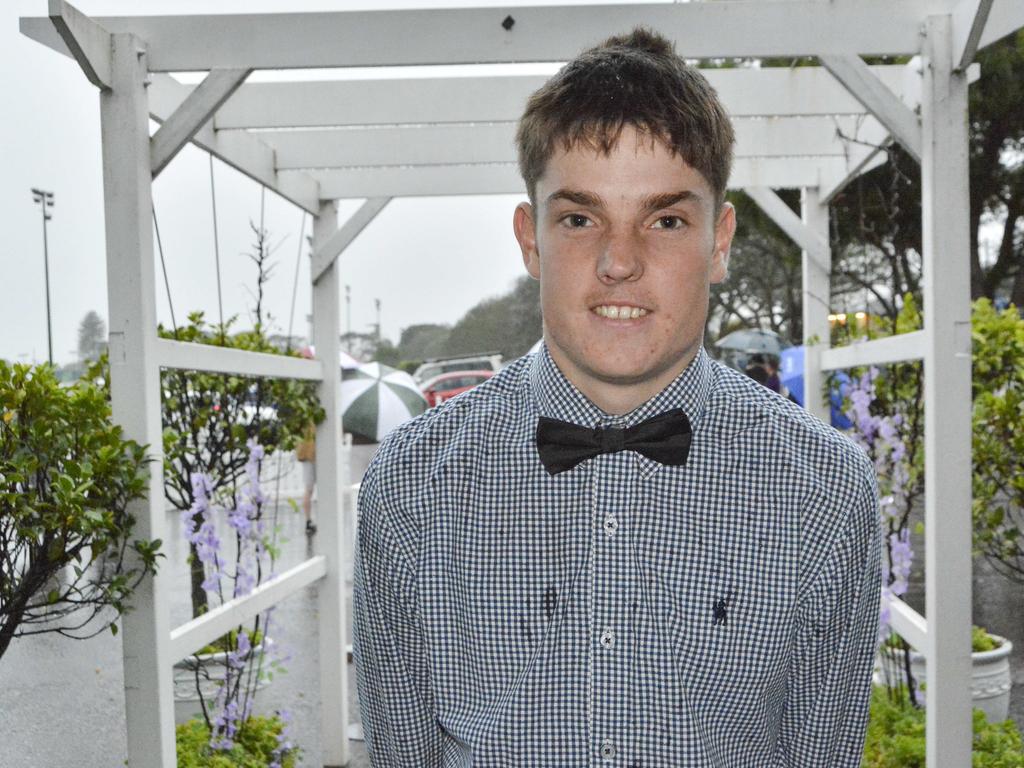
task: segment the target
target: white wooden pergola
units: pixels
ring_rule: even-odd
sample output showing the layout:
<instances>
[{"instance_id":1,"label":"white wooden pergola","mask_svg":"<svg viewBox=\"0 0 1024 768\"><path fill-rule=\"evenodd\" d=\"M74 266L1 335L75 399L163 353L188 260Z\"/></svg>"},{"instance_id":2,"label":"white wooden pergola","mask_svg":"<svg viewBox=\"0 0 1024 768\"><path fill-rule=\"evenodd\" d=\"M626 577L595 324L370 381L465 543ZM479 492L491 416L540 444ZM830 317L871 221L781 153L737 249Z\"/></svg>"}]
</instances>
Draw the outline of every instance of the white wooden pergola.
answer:
<instances>
[{"instance_id":1,"label":"white wooden pergola","mask_svg":"<svg viewBox=\"0 0 1024 768\"><path fill-rule=\"evenodd\" d=\"M928 659L927 746L929 768L959 768L970 763L971 431L967 90L975 50L1024 26L1022 0L791 0L666 4L209 16L88 18L61 0L49 0L49 18L22 18L23 33L75 59L101 94L113 414L127 436L149 447L160 467L159 371L162 367L317 380L327 417L318 432L317 471L321 525L316 556L243 597L173 630L169 625L166 575L145 581L123 626L129 764L134 768L175 766L171 664L225 631L311 583L319 587L323 766L345 765L349 758L341 515L343 499L339 406L339 255L388 203L396 196L523 193L511 138L527 97L545 78L522 75L408 78L402 66L564 61L606 37L643 23L669 36L686 57L818 56L822 68L707 70L737 126L738 144L730 187L743 189L803 250L803 320L806 337L820 339L806 353L805 391L820 392L823 372L852 366L922 359L925 378L927 620L901 602L894 608L894 626ZM151 220L151 182L189 140L315 216L312 278L315 361L206 347L157 338ZM839 349L829 349L828 201L853 178L885 160L884 145L896 140L922 164L925 330ZM391 79L315 81L245 83L255 70L367 67L395 68ZM161 475L152 473L148 498L135 509L141 537L166 539ZM866 66L860 55L915 55L908 66ZM366 201L339 229L334 202L347 197ZM773 190L802 189L800 217ZM184 86L168 72L208 71L199 86ZM810 410L827 419L827 406L808 397ZM149 118L162 125L151 137Z\"/></svg>"}]
</instances>

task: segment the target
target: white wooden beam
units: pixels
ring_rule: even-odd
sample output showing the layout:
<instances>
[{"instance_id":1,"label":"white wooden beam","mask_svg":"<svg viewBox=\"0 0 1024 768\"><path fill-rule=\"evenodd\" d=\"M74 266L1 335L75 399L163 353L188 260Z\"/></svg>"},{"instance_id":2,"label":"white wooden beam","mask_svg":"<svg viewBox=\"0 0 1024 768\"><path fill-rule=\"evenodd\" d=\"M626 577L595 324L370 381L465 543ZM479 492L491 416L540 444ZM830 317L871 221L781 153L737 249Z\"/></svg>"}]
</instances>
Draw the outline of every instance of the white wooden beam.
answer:
<instances>
[{"instance_id":1,"label":"white wooden beam","mask_svg":"<svg viewBox=\"0 0 1024 768\"><path fill-rule=\"evenodd\" d=\"M929 624L924 650L930 668L941 673L930 675L926 692L926 758L928 768L960 767L971 764L971 735L972 519L971 305L969 263L963 256L970 252L969 198L968 80L964 72L955 72L950 15L928 17L924 27L923 149L921 178L922 208L924 357L925 611Z\"/></svg>"},{"instance_id":2,"label":"white wooden beam","mask_svg":"<svg viewBox=\"0 0 1024 768\"><path fill-rule=\"evenodd\" d=\"M159 366L163 368L212 372L240 376L253 376L283 378L318 381L323 379L323 367L321 361L282 355L170 340L161 338L155 344L155 355Z\"/></svg>"},{"instance_id":3,"label":"white wooden beam","mask_svg":"<svg viewBox=\"0 0 1024 768\"><path fill-rule=\"evenodd\" d=\"M823 372L821 366L821 353L830 346L830 325L828 319L830 307L831 250L829 243L829 205L822 202L817 188L809 187L801 189L801 219L810 248L803 248L801 256L802 292L802 323L804 347L804 407L811 413L826 423L830 423L830 404L824 395Z\"/></svg>"},{"instance_id":4,"label":"white wooden beam","mask_svg":"<svg viewBox=\"0 0 1024 768\"><path fill-rule=\"evenodd\" d=\"M323 242L319 244L313 255L311 268L312 282L316 285L327 269L331 267L342 252L369 224L386 205L390 201L390 197L368 198L359 209L347 220L343 226L332 234Z\"/></svg>"},{"instance_id":5,"label":"white wooden beam","mask_svg":"<svg viewBox=\"0 0 1024 768\"><path fill-rule=\"evenodd\" d=\"M867 64L857 54L819 54L818 58L824 67L855 96L860 100L914 158L919 161L921 157L921 129L916 115L888 88L874 76Z\"/></svg>"},{"instance_id":6,"label":"white wooden beam","mask_svg":"<svg viewBox=\"0 0 1024 768\"><path fill-rule=\"evenodd\" d=\"M928 624L926 619L901 599L895 597L890 604L890 623L894 630L902 637L917 651L923 655L927 654L927 642Z\"/></svg>"},{"instance_id":7,"label":"white wooden beam","mask_svg":"<svg viewBox=\"0 0 1024 768\"><path fill-rule=\"evenodd\" d=\"M981 37L987 22L994 0L960 0L952 11L954 69L961 70L969 66L973 60L981 41Z\"/></svg>"},{"instance_id":8,"label":"white wooden beam","mask_svg":"<svg viewBox=\"0 0 1024 768\"><path fill-rule=\"evenodd\" d=\"M185 658L201 648L298 591L322 578L326 572L325 557L315 556L257 586L250 594L233 599L174 629L170 632L169 654L174 663Z\"/></svg>"},{"instance_id":9,"label":"white wooden beam","mask_svg":"<svg viewBox=\"0 0 1024 768\"><path fill-rule=\"evenodd\" d=\"M315 127L365 125L514 122L520 118L530 95L544 84L548 76L525 75L448 77L246 83L218 111L214 121L217 129ZM816 67L753 69L706 69L702 71L734 119L743 117L865 114L865 107L825 71ZM870 68L889 87L909 103L919 103L921 84L905 77L905 65L881 65Z\"/></svg>"},{"instance_id":10,"label":"white wooden beam","mask_svg":"<svg viewBox=\"0 0 1024 768\"><path fill-rule=\"evenodd\" d=\"M829 269L826 256L830 245L820 232L807 226L801 219L778 195L774 190L763 186L746 186L743 190L774 223L815 262L828 274Z\"/></svg>"},{"instance_id":11,"label":"white wooden beam","mask_svg":"<svg viewBox=\"0 0 1024 768\"><path fill-rule=\"evenodd\" d=\"M101 89L110 87L111 79L111 36L108 31L70 4L60 0L49 0L48 9L49 19L66 46L69 53L78 63L89 81Z\"/></svg>"},{"instance_id":12,"label":"white wooden beam","mask_svg":"<svg viewBox=\"0 0 1024 768\"><path fill-rule=\"evenodd\" d=\"M273 150L255 136L247 133L216 131L208 120L192 137L193 143L303 209L315 213L319 208L319 191L316 181L303 172L290 173L283 177L277 172ZM168 75L152 75L149 89L150 115L155 121L162 123L172 115L188 97L190 90Z\"/></svg>"},{"instance_id":13,"label":"white wooden beam","mask_svg":"<svg viewBox=\"0 0 1024 768\"><path fill-rule=\"evenodd\" d=\"M983 48L1024 27L1024 4L1018 0L995 0L990 10L987 21L982 32L979 47Z\"/></svg>"},{"instance_id":14,"label":"white wooden beam","mask_svg":"<svg viewBox=\"0 0 1024 768\"><path fill-rule=\"evenodd\" d=\"M132 35L114 34L112 38L110 88L100 90L100 105L109 313L109 356L112 417L127 437L146 447L145 497L128 505L135 522L134 537L144 540L167 540L163 490L159 368L156 361L156 302L152 220L145 49ZM128 764L140 768L161 768L175 763L175 741L169 636L169 595L170 569L160 567L155 575L143 579L132 596L132 610L122 618L123 657Z\"/></svg>"},{"instance_id":15,"label":"white wooden beam","mask_svg":"<svg viewBox=\"0 0 1024 768\"><path fill-rule=\"evenodd\" d=\"M345 647L349 640L344 572L345 552L352 544L344 541L345 506L348 495L345 490L349 480L348 453L342 447L342 429L340 359L340 268L336 261L329 264L312 288L313 337L317 355L327 373L319 387L320 400L325 412L325 420L318 426L316 435L317 521L319 530L315 540L316 551L325 557L327 568L326 578L318 592L319 671L322 755L316 764L327 766L343 766L349 763L348 669ZM337 229L337 214L334 202L324 201L313 223L313 252L321 251Z\"/></svg>"},{"instance_id":16,"label":"white wooden beam","mask_svg":"<svg viewBox=\"0 0 1024 768\"><path fill-rule=\"evenodd\" d=\"M177 153L195 134L199 129L245 80L252 69L233 69L229 70L212 70L207 76L166 119L151 139L151 167L152 173L155 178Z\"/></svg>"},{"instance_id":17,"label":"white wooden beam","mask_svg":"<svg viewBox=\"0 0 1024 768\"><path fill-rule=\"evenodd\" d=\"M318 182L323 199L418 196L493 194L524 194L525 188L515 163L495 163L495 164L349 168L307 171ZM847 164L843 157L829 156L824 157L772 158L740 158L735 161L729 183L730 189L749 186L767 186L775 188L818 186L821 180L845 173ZM298 171L282 171L280 175L285 176Z\"/></svg>"},{"instance_id":18,"label":"white wooden beam","mask_svg":"<svg viewBox=\"0 0 1024 768\"><path fill-rule=\"evenodd\" d=\"M894 363L921 360L924 355L924 331L916 331L869 341L857 342L823 351L821 357L821 370L836 370L875 365L885 365Z\"/></svg>"},{"instance_id":19,"label":"white wooden beam","mask_svg":"<svg viewBox=\"0 0 1024 768\"><path fill-rule=\"evenodd\" d=\"M497 123L343 128L336 130L286 130L261 132L259 138L274 149L278 170L375 166L382 165L395 166L515 162L518 154L514 143L516 124L512 122ZM733 120L736 136L735 157L778 157L800 155L827 156L846 156L851 141L858 142L874 138L876 132L868 130L870 122L886 139L888 135L871 117L842 116L795 118L740 118Z\"/></svg>"},{"instance_id":20,"label":"white wooden beam","mask_svg":"<svg viewBox=\"0 0 1024 768\"><path fill-rule=\"evenodd\" d=\"M756 0L742 0L726 3L646 3L597 6L486 8L189 16L100 17L97 21L109 30L131 32L148 42L152 71L191 71L252 66L260 70L317 67L401 66L462 63L567 61L585 48L638 25L650 26L674 40L679 51L692 58L813 55L822 50L851 55L905 54L918 52L920 23L927 14L948 12L947 0L863 0L825 3L814 0L783 0L767 3ZM516 23L506 31L501 22L510 14Z\"/></svg>"}]
</instances>

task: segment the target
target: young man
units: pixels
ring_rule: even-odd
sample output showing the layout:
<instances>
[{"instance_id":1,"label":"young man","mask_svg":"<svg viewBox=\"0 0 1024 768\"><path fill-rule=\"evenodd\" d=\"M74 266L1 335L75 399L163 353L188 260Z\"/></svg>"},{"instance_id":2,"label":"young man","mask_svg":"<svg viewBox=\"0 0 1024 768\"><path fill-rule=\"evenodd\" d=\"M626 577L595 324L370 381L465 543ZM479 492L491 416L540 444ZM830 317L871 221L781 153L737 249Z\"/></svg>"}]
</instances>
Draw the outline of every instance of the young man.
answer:
<instances>
[{"instance_id":1,"label":"young man","mask_svg":"<svg viewBox=\"0 0 1024 768\"><path fill-rule=\"evenodd\" d=\"M515 209L514 227L528 272L540 281L545 346L482 385L395 431L381 447L361 485L355 581L355 649L364 729L371 761L376 766L621 766L625 768L852 768L860 765L879 610L880 530L872 466L853 443L766 388L710 360L701 345L711 284L724 280L736 215L724 199L734 137L727 116L704 78L680 59L662 37L639 30L583 53L531 98L518 133L520 164L531 200Z\"/></svg>"}]
</instances>

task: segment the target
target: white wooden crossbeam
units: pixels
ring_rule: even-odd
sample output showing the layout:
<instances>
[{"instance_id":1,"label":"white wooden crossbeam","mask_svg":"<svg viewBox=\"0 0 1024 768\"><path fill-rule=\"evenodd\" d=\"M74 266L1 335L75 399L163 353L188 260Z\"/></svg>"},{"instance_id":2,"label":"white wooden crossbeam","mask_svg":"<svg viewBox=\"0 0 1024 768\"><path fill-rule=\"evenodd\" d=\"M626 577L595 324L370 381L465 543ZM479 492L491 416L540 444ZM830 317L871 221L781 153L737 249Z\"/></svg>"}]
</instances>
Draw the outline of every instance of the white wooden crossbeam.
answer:
<instances>
[{"instance_id":1,"label":"white wooden crossbeam","mask_svg":"<svg viewBox=\"0 0 1024 768\"><path fill-rule=\"evenodd\" d=\"M160 338L156 341L154 353L160 367L166 368L212 372L240 376L253 376L320 381L323 377L323 367L321 361L283 355L250 351Z\"/></svg>"},{"instance_id":2,"label":"white wooden crossbeam","mask_svg":"<svg viewBox=\"0 0 1024 768\"><path fill-rule=\"evenodd\" d=\"M901 636L918 652L925 656L926 652L928 627L926 619L901 599L895 597L890 604L890 626Z\"/></svg>"},{"instance_id":3,"label":"white wooden crossbeam","mask_svg":"<svg viewBox=\"0 0 1024 768\"><path fill-rule=\"evenodd\" d=\"M490 77L448 77L304 81L244 84L218 112L214 120L217 129L311 127L406 124L515 122L521 117L528 97L548 79L545 75L503 75ZM824 70L816 67L782 68L754 69L706 69L701 71L718 93L733 118L777 116L863 115L866 108ZM920 78L906 78L906 65L878 65L870 68L883 82L909 104L920 101Z\"/></svg>"},{"instance_id":4,"label":"white wooden crossbeam","mask_svg":"<svg viewBox=\"0 0 1024 768\"><path fill-rule=\"evenodd\" d=\"M327 199L414 196L497 194L524 194L525 188L515 163L390 167L380 166L307 171L319 183L321 196ZM818 186L822 178L833 178L846 172L846 160L840 156L810 157L738 158L734 163L728 187L766 186L776 188ZM282 177L299 171L281 171Z\"/></svg>"},{"instance_id":5,"label":"white wooden crossbeam","mask_svg":"<svg viewBox=\"0 0 1024 768\"><path fill-rule=\"evenodd\" d=\"M347 128L338 130L289 130L260 132L259 138L274 149L278 170L389 165L393 166L516 162L515 122L470 125L460 124ZM780 118L741 118L733 120L737 139L734 155L738 158L805 155L824 156L846 156L850 141L874 141L879 132L883 144L889 137L873 118L838 117Z\"/></svg>"},{"instance_id":6,"label":"white wooden crossbeam","mask_svg":"<svg viewBox=\"0 0 1024 768\"><path fill-rule=\"evenodd\" d=\"M829 270L827 266L829 244L817 233L808 228L797 214L770 188L759 186L748 186L743 190L778 227L817 263L827 274Z\"/></svg>"},{"instance_id":7,"label":"white wooden crossbeam","mask_svg":"<svg viewBox=\"0 0 1024 768\"><path fill-rule=\"evenodd\" d=\"M854 95L858 98L916 160L920 163L922 148L921 128L917 116L892 91L879 81L860 57L854 54L822 54L817 57L823 66Z\"/></svg>"},{"instance_id":8,"label":"white wooden crossbeam","mask_svg":"<svg viewBox=\"0 0 1024 768\"><path fill-rule=\"evenodd\" d=\"M166 119L150 140L151 168L154 179L186 143L245 80L252 69L232 69L228 70L212 70L207 76Z\"/></svg>"},{"instance_id":9,"label":"white wooden crossbeam","mask_svg":"<svg viewBox=\"0 0 1024 768\"><path fill-rule=\"evenodd\" d=\"M821 370L836 370L873 365L883 365L924 359L924 331L915 331L902 334L869 341L857 342L841 347L829 349L821 352Z\"/></svg>"},{"instance_id":10,"label":"white wooden crossbeam","mask_svg":"<svg viewBox=\"0 0 1024 768\"><path fill-rule=\"evenodd\" d=\"M394 66L462 63L567 61L583 49L642 24L673 38L681 54L694 58L815 55L822 50L849 55L909 54L919 51L921 19L930 14L948 12L948 0L858 0L854 2L821 2L817 0L739 1L724 3L648 3L599 6L488 8L189 16L100 17L97 21L112 32L132 32L148 43L151 71L204 71L217 68L281 69L315 67ZM516 22L507 31L501 23L510 14Z\"/></svg>"},{"instance_id":11,"label":"white wooden crossbeam","mask_svg":"<svg viewBox=\"0 0 1024 768\"><path fill-rule=\"evenodd\" d=\"M254 135L241 132L225 132L215 131L209 120L192 137L193 143L217 157L232 167L265 186L301 208L315 214L319 209L319 190L315 181L305 173L298 173L282 176L277 172L273 150ZM150 115L156 121L162 123L172 115L188 97L190 91L168 75L152 75L149 90Z\"/></svg>"},{"instance_id":12,"label":"white wooden crossbeam","mask_svg":"<svg viewBox=\"0 0 1024 768\"><path fill-rule=\"evenodd\" d=\"M337 258L343 251L365 228L390 201L391 197L377 197L366 200L361 207L314 252L311 265L312 281L315 285L327 269L332 266Z\"/></svg>"},{"instance_id":13,"label":"white wooden crossbeam","mask_svg":"<svg viewBox=\"0 0 1024 768\"><path fill-rule=\"evenodd\" d=\"M172 630L170 634L169 657L176 662L185 658L204 646L266 610L303 588L321 579L326 573L325 557L320 554L257 586L250 594L233 599Z\"/></svg>"},{"instance_id":14,"label":"white wooden crossbeam","mask_svg":"<svg viewBox=\"0 0 1024 768\"><path fill-rule=\"evenodd\" d=\"M1024 3L1019 0L995 0L989 12L988 18L981 35L979 47L983 48L1024 27Z\"/></svg>"},{"instance_id":15,"label":"white wooden crossbeam","mask_svg":"<svg viewBox=\"0 0 1024 768\"><path fill-rule=\"evenodd\" d=\"M961 70L970 65L973 60L981 41L981 37L987 22L994 0L960 0L952 11L954 69Z\"/></svg>"},{"instance_id":16,"label":"white wooden crossbeam","mask_svg":"<svg viewBox=\"0 0 1024 768\"><path fill-rule=\"evenodd\" d=\"M49 0L48 9L50 21L64 43L69 53L78 63L89 81L99 88L109 88L111 81L111 40L110 33L90 18L62 0Z\"/></svg>"}]
</instances>

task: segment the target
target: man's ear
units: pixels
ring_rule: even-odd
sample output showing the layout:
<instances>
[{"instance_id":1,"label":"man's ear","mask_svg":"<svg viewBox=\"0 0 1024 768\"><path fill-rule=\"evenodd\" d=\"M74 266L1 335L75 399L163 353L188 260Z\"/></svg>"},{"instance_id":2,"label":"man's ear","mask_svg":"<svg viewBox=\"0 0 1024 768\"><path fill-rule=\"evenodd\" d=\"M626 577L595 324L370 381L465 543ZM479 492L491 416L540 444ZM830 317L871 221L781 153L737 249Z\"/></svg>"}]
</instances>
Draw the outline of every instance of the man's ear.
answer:
<instances>
[{"instance_id":1,"label":"man's ear","mask_svg":"<svg viewBox=\"0 0 1024 768\"><path fill-rule=\"evenodd\" d=\"M709 278L711 284L717 284L725 280L728 274L728 268L731 244L735 233L736 223L735 208L731 203L725 202L722 206L715 227L715 239Z\"/></svg>"},{"instance_id":2,"label":"man's ear","mask_svg":"<svg viewBox=\"0 0 1024 768\"><path fill-rule=\"evenodd\" d=\"M520 247L525 268L534 279L540 279L540 262L537 247L536 228L533 208L529 203L523 202L515 208L513 220L514 233Z\"/></svg>"}]
</instances>

